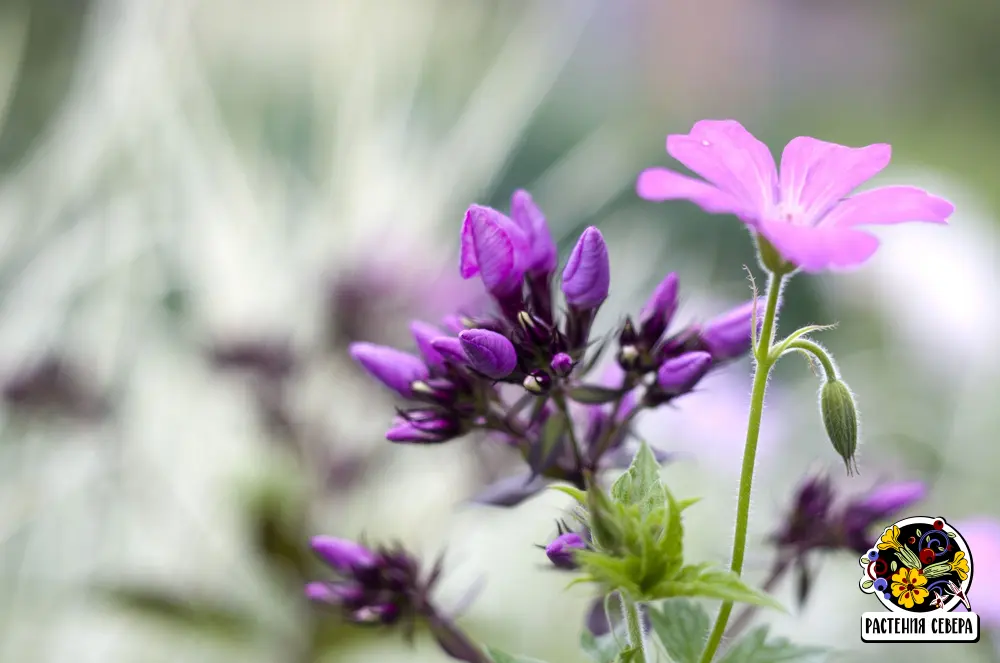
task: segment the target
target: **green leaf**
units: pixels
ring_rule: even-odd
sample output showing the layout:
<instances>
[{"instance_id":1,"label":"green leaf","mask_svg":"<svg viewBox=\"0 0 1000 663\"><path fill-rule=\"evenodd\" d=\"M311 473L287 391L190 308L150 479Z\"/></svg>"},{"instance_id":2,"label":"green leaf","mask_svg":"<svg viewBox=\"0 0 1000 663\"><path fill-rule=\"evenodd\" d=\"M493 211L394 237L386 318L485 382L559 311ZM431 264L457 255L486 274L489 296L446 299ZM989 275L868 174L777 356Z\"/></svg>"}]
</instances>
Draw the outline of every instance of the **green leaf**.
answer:
<instances>
[{"instance_id":1,"label":"green leaf","mask_svg":"<svg viewBox=\"0 0 1000 663\"><path fill-rule=\"evenodd\" d=\"M681 515L682 509L669 491L664 489L668 503L668 509L667 526L660 547L666 566L666 577L672 579L683 566L683 539L684 533Z\"/></svg>"},{"instance_id":2,"label":"green leaf","mask_svg":"<svg viewBox=\"0 0 1000 663\"><path fill-rule=\"evenodd\" d=\"M698 497L694 498L689 498L678 500L677 504L682 512L688 508L700 502L703 498Z\"/></svg>"},{"instance_id":3,"label":"green leaf","mask_svg":"<svg viewBox=\"0 0 1000 663\"><path fill-rule=\"evenodd\" d=\"M649 594L648 600L677 597L703 597L763 606L786 612L783 606L771 596L747 586L738 575L728 570L708 570L689 581L671 580L658 584Z\"/></svg>"},{"instance_id":4,"label":"green leaf","mask_svg":"<svg viewBox=\"0 0 1000 663\"><path fill-rule=\"evenodd\" d=\"M643 441L628 470L614 483L611 493L614 500L620 504L629 505L639 505L641 513L644 517L653 510L665 506L667 497L665 488L660 477L660 467L648 445Z\"/></svg>"},{"instance_id":5,"label":"green leaf","mask_svg":"<svg viewBox=\"0 0 1000 663\"><path fill-rule=\"evenodd\" d=\"M581 404L598 405L609 403L621 397L622 393L620 389L615 389L593 385L581 385L570 389L566 392L569 398Z\"/></svg>"},{"instance_id":6,"label":"green leaf","mask_svg":"<svg viewBox=\"0 0 1000 663\"><path fill-rule=\"evenodd\" d=\"M565 415L558 411L551 414L546 420L542 428L540 436L540 444L537 451L537 457L538 467L543 467L548 463L553 451L558 443L567 431L569 427L569 423ZM533 469L539 470L533 466Z\"/></svg>"},{"instance_id":7,"label":"green leaf","mask_svg":"<svg viewBox=\"0 0 1000 663\"><path fill-rule=\"evenodd\" d=\"M550 488L568 495L574 499L582 505L586 505L586 492L575 487L576 486L562 485L552 485Z\"/></svg>"},{"instance_id":8,"label":"green leaf","mask_svg":"<svg viewBox=\"0 0 1000 663\"><path fill-rule=\"evenodd\" d=\"M897 562L898 561L894 560L890 563L890 569L893 573L897 570L898 566Z\"/></svg>"},{"instance_id":9,"label":"green leaf","mask_svg":"<svg viewBox=\"0 0 1000 663\"><path fill-rule=\"evenodd\" d=\"M599 637L594 636L589 630L585 630L581 635L580 644L582 651L595 663L614 663L619 651L619 646L613 634L609 633Z\"/></svg>"},{"instance_id":10,"label":"green leaf","mask_svg":"<svg viewBox=\"0 0 1000 663\"><path fill-rule=\"evenodd\" d=\"M539 659L531 658L522 656L512 655L491 647L487 647L487 653L494 663L545 663Z\"/></svg>"},{"instance_id":11,"label":"green leaf","mask_svg":"<svg viewBox=\"0 0 1000 663\"><path fill-rule=\"evenodd\" d=\"M217 638L244 641L255 636L260 623L254 615L245 613L235 606L224 604L220 602L188 596L173 595L157 589L128 587L97 588L98 595L135 615L160 622L165 625L190 632L200 632Z\"/></svg>"},{"instance_id":12,"label":"green leaf","mask_svg":"<svg viewBox=\"0 0 1000 663\"><path fill-rule=\"evenodd\" d=\"M784 638L768 638L768 626L761 626L748 633L737 641L721 659L719 663L818 663L825 660L830 654L829 650L816 647L795 645Z\"/></svg>"},{"instance_id":13,"label":"green leaf","mask_svg":"<svg viewBox=\"0 0 1000 663\"><path fill-rule=\"evenodd\" d=\"M863 590L864 589L868 589L870 588L874 585L874 581L870 580L866 580L862 585Z\"/></svg>"},{"instance_id":14,"label":"green leaf","mask_svg":"<svg viewBox=\"0 0 1000 663\"><path fill-rule=\"evenodd\" d=\"M671 658L676 663L698 663L707 638L710 625L709 615L697 604L685 599L671 599L663 602L658 608L649 607L649 614L652 630Z\"/></svg>"}]
</instances>

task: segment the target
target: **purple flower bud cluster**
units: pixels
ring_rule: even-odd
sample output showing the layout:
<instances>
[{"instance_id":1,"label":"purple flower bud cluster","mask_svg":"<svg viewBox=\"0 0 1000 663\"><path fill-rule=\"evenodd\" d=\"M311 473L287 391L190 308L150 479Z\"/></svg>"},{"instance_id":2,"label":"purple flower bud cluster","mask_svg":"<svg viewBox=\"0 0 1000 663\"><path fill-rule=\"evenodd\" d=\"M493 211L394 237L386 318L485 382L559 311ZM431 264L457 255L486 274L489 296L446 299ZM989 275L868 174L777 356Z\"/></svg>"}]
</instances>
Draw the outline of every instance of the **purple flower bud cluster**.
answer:
<instances>
[{"instance_id":1,"label":"purple flower bud cluster","mask_svg":"<svg viewBox=\"0 0 1000 663\"><path fill-rule=\"evenodd\" d=\"M657 407L691 391L709 370L748 351L750 343L750 306L744 306L702 326L689 326L668 337L667 332L678 304L678 277L671 273L656 289L635 325L628 318L617 331L619 371L595 385L582 382L605 348L591 337L594 318L610 292L610 269L607 246L600 231L592 226L582 233L557 279L558 254L547 220L526 191L517 191L512 197L509 215L477 204L468 209L461 227L459 269L463 279L480 278L495 305L493 313L471 317L451 314L438 325L416 321L410 327L419 355L359 341L350 346L350 354L367 372L407 401L386 436L392 442L425 444L442 443L476 430L492 432L520 452L530 467L526 475L508 480L508 490L492 490L490 503L513 504L541 488L539 477L569 481L582 486L582 474L631 460L624 446L632 418L644 408ZM557 280L566 306L556 307ZM570 415L568 403L583 407Z\"/></svg>"}]
</instances>

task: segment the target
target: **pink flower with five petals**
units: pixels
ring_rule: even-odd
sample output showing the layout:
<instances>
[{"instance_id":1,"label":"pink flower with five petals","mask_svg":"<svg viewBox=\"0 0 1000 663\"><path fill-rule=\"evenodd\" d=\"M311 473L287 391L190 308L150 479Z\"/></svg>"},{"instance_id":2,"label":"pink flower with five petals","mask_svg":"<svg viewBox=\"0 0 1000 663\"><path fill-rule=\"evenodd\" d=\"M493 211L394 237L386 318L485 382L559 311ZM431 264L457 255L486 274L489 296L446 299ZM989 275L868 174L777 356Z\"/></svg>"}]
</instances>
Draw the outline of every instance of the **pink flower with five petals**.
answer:
<instances>
[{"instance_id":1,"label":"pink flower with five petals","mask_svg":"<svg viewBox=\"0 0 1000 663\"><path fill-rule=\"evenodd\" d=\"M704 180L692 178L664 168L650 168L641 173L636 184L639 197L653 201L688 199L711 213L734 213L754 232L764 237L787 261L808 272L856 267L871 257L878 248L879 239L857 226L893 224L916 221L944 224L955 209L950 202L912 186L885 186L850 196L855 189L878 174L890 163L891 146L879 143L856 149L807 137L795 137L783 150L779 171L768 148L734 120L704 120L696 123L689 134L667 136L666 152Z\"/></svg>"}]
</instances>

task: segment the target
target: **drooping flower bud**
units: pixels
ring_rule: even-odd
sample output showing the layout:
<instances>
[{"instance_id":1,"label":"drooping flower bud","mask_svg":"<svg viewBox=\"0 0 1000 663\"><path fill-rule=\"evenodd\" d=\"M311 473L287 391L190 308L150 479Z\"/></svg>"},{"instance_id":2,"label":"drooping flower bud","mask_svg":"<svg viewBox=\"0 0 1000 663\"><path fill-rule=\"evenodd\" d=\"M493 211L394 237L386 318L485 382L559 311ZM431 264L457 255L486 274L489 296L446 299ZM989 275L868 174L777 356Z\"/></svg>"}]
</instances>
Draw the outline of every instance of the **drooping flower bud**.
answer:
<instances>
[{"instance_id":1,"label":"drooping flower bud","mask_svg":"<svg viewBox=\"0 0 1000 663\"><path fill-rule=\"evenodd\" d=\"M580 534L573 532L567 532L562 534L552 541L545 549L546 555L556 568L571 570L576 568L574 557L575 551L586 549L587 545L583 538Z\"/></svg>"},{"instance_id":2,"label":"drooping flower bud","mask_svg":"<svg viewBox=\"0 0 1000 663\"><path fill-rule=\"evenodd\" d=\"M599 230L594 227L588 227L582 234L574 248L565 266L562 276L562 290L569 304L579 309L597 309L608 296L610 284L610 267L607 247Z\"/></svg>"},{"instance_id":3,"label":"drooping flower bud","mask_svg":"<svg viewBox=\"0 0 1000 663\"><path fill-rule=\"evenodd\" d=\"M570 355L560 352L554 356L551 362L551 368L556 375L560 377L567 377L573 369L574 363Z\"/></svg>"},{"instance_id":4,"label":"drooping flower bud","mask_svg":"<svg viewBox=\"0 0 1000 663\"><path fill-rule=\"evenodd\" d=\"M311 541L311 547L316 554L337 571L343 573L348 573L372 566L376 563L376 557L374 553L365 547L353 541L327 536L315 536Z\"/></svg>"},{"instance_id":5,"label":"drooping flower bud","mask_svg":"<svg viewBox=\"0 0 1000 663\"><path fill-rule=\"evenodd\" d=\"M651 296L640 316L641 334L643 341L649 346L656 344L666 330L677 309L679 282L676 273L670 273L658 285Z\"/></svg>"},{"instance_id":6,"label":"drooping flower bud","mask_svg":"<svg viewBox=\"0 0 1000 663\"><path fill-rule=\"evenodd\" d=\"M557 265L558 255L557 248L544 216L527 191L519 190L512 195L510 214L513 221L524 231L528 239L528 252L525 262L526 268L530 273L542 275L552 273Z\"/></svg>"},{"instance_id":7,"label":"drooping flower bud","mask_svg":"<svg viewBox=\"0 0 1000 663\"><path fill-rule=\"evenodd\" d=\"M511 374L517 366L517 353L512 343L504 336L498 333L482 329L474 329L461 332L458 337L471 366L484 375L494 379L501 379Z\"/></svg>"},{"instance_id":8,"label":"drooping flower bud","mask_svg":"<svg viewBox=\"0 0 1000 663\"><path fill-rule=\"evenodd\" d=\"M429 375L427 367L420 359L408 353L392 348L364 342L351 343L349 350L350 355L371 375L394 391L407 398L413 398L411 386L414 381L426 379Z\"/></svg>"},{"instance_id":9,"label":"drooping flower bud","mask_svg":"<svg viewBox=\"0 0 1000 663\"><path fill-rule=\"evenodd\" d=\"M474 205L467 210L461 233L460 275L467 279L479 274L488 291L497 296L503 297L518 291L522 287L525 270L525 262L529 249L527 237L522 229L510 219L496 210L484 206Z\"/></svg>"},{"instance_id":10,"label":"drooping flower bud","mask_svg":"<svg viewBox=\"0 0 1000 663\"><path fill-rule=\"evenodd\" d=\"M721 361L738 358L749 351L751 343L751 332L753 305L752 300L704 324L700 333L700 338L708 350L717 361ZM763 317L761 313L765 302L760 301L758 305L759 318Z\"/></svg>"},{"instance_id":11,"label":"drooping flower bud","mask_svg":"<svg viewBox=\"0 0 1000 663\"><path fill-rule=\"evenodd\" d=\"M705 374L709 369L712 363L712 355L706 352L690 352L666 361L662 364L657 373L657 385L664 391L670 393L682 393L691 389Z\"/></svg>"},{"instance_id":12,"label":"drooping flower bud","mask_svg":"<svg viewBox=\"0 0 1000 663\"><path fill-rule=\"evenodd\" d=\"M856 408L853 397L846 383L839 379L829 379L823 386L820 397L821 415L829 438L837 452L844 460L848 475L857 471L855 456L857 445L859 428Z\"/></svg>"}]
</instances>

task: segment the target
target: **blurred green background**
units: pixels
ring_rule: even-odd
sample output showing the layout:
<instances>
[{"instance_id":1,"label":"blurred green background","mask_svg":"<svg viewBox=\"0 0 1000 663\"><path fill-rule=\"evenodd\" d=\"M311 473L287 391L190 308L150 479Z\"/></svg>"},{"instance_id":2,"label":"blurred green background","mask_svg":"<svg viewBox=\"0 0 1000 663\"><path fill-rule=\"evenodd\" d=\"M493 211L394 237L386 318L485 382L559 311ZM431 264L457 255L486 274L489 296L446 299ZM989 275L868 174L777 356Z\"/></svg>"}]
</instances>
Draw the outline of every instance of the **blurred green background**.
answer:
<instances>
[{"instance_id":1,"label":"blurred green background","mask_svg":"<svg viewBox=\"0 0 1000 663\"><path fill-rule=\"evenodd\" d=\"M631 187L641 168L669 163L662 140L705 117L738 119L776 150L800 133L852 145L892 142L894 163L878 180L924 186L958 205L950 229L895 226L874 261L856 273L797 278L787 291L783 325L840 322L825 338L859 398L864 425L861 477L841 483L852 494L886 479L924 478L933 488L924 510L953 519L1000 515L996 494L999 364L996 357L998 224L1000 6L993 2L757 0L508 0L25 0L0 3L0 559L0 662L381 662L445 660L424 637L411 650L399 635L346 629L303 605L301 579L314 573L301 546L314 533L401 540L427 558L448 551L442 603L458 608L470 588L482 587L460 621L476 638L557 663L583 661L575 648L590 595L547 568L534 544L547 542L566 502L550 494L510 511L464 504L483 482L512 468L511 459L465 440L430 449L395 447L382 440L393 402L349 363L345 344L360 339L406 344L406 320L445 314L459 289L455 259L459 223L469 202L502 207L515 187L531 189L567 251L582 227L598 224L611 244L612 295L597 324L607 326L638 306L665 272L678 271L684 289L681 322L718 312L749 297L743 264L754 265L751 244L740 224L681 203L654 205L638 200ZM669 411L648 416L640 428L649 441L686 454L663 472L676 494L705 496L688 525L693 553L724 562L730 543L750 369L740 363ZM775 527L794 484L809 470L841 471L815 413L816 384L803 363L784 362L770 392L752 522L749 573L762 575L770 562L763 538ZM912 645L860 645L856 620L872 605L857 590L857 560L845 554L824 559L808 609L773 621L776 631L807 641L854 648L845 660L904 660L916 654ZM953 662L1000 660L986 636L979 645L948 648ZM1000 587L973 586L973 606Z\"/></svg>"}]
</instances>

